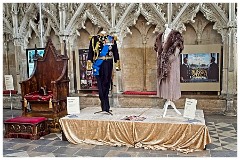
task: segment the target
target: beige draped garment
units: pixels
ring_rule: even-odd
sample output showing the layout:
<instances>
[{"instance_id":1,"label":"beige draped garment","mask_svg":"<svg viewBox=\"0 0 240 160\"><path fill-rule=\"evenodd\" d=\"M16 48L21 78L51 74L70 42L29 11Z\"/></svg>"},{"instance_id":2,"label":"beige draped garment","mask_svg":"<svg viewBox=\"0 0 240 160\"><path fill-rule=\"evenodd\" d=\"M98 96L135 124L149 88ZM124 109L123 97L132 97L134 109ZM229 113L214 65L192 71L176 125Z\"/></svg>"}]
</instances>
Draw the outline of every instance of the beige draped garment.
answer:
<instances>
[{"instance_id":1,"label":"beige draped garment","mask_svg":"<svg viewBox=\"0 0 240 160\"><path fill-rule=\"evenodd\" d=\"M164 99L173 100L173 101L178 99L181 97L180 82L180 60L179 55L182 51L184 47L183 46L183 40L182 36L179 31L172 30L169 34L165 42L163 40L163 33L161 33L157 36L154 47L155 50L158 54L158 59L157 57L158 63L158 69L157 73L158 79L158 84L157 88L158 92L158 96Z\"/></svg>"}]
</instances>

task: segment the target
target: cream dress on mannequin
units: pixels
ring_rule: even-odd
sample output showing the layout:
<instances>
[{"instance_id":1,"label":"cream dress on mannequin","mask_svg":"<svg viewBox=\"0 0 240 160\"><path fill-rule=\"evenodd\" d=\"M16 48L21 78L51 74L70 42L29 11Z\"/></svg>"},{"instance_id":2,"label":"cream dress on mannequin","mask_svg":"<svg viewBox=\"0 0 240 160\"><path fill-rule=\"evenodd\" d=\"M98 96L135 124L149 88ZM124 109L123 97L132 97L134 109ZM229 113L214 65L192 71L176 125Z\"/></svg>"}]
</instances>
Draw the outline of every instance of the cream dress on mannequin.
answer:
<instances>
[{"instance_id":1,"label":"cream dress on mannequin","mask_svg":"<svg viewBox=\"0 0 240 160\"><path fill-rule=\"evenodd\" d=\"M165 78L161 80L161 85L159 81L158 82L158 95L164 99L166 99L167 100L164 105L164 110L163 117L165 117L168 106L169 105L171 105L177 113L181 115L181 113L177 110L175 105L172 101L179 99L181 97L180 82L180 68L179 70L180 64L180 58L179 53L180 51L178 47L177 46L173 54L169 57L170 64L171 62L171 67L168 73L168 76ZM162 36L163 48L165 44L169 37L169 35L172 30L167 26Z\"/></svg>"}]
</instances>

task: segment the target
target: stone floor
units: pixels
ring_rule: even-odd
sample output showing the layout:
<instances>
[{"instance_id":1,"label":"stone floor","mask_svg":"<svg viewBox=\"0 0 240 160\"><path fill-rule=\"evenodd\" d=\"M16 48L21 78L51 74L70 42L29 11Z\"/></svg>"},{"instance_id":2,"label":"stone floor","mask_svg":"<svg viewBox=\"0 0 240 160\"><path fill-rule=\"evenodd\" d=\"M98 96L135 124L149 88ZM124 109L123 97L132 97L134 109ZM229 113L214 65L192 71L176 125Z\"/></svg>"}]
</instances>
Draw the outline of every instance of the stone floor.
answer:
<instances>
[{"instance_id":1,"label":"stone floor","mask_svg":"<svg viewBox=\"0 0 240 160\"><path fill-rule=\"evenodd\" d=\"M128 147L122 147L102 146L86 144L79 144L77 145L71 144L67 141L62 141L62 135L60 134L52 133L45 136L38 140L33 140L17 138L3 138L3 157L232 157L237 158L237 117L228 117L221 115L214 115L207 114L205 117L206 124L209 130L212 141L212 143L206 146L206 150L193 152L193 153L186 154L176 151L167 150L163 151L147 150L143 149L139 149ZM21 110L17 110L3 109L3 120L13 117L15 117L21 114ZM3 128L3 135L4 133L4 126Z\"/></svg>"}]
</instances>

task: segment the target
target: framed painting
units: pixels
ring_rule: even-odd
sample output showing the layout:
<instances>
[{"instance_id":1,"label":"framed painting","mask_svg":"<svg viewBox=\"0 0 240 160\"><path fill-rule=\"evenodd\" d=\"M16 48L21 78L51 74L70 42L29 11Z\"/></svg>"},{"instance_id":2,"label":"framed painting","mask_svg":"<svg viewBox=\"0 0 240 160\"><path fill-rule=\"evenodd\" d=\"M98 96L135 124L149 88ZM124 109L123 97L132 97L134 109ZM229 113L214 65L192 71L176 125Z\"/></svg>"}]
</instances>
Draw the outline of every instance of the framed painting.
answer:
<instances>
[{"instance_id":1,"label":"framed painting","mask_svg":"<svg viewBox=\"0 0 240 160\"><path fill-rule=\"evenodd\" d=\"M180 73L181 91L216 91L220 92L221 63L221 59L222 55L221 48L222 46L217 44L214 44L210 45L185 45L182 53L180 56Z\"/></svg>"},{"instance_id":2,"label":"framed painting","mask_svg":"<svg viewBox=\"0 0 240 160\"><path fill-rule=\"evenodd\" d=\"M28 77L30 77L33 71L34 67L34 58L37 56L43 57L45 52L44 48L34 48L32 49L26 49L27 63L27 71Z\"/></svg>"}]
</instances>

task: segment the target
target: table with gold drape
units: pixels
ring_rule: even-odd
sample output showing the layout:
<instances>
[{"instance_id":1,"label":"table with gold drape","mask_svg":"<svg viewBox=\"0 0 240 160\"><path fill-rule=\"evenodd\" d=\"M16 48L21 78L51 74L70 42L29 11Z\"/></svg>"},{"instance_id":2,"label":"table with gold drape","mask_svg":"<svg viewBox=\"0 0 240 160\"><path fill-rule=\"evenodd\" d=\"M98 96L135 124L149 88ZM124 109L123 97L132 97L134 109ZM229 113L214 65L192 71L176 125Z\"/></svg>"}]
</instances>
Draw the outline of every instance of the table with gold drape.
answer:
<instances>
[{"instance_id":1,"label":"table with gold drape","mask_svg":"<svg viewBox=\"0 0 240 160\"><path fill-rule=\"evenodd\" d=\"M126 113L130 114L126 108L114 108L113 112L116 112L115 116L107 115L103 114L99 115L93 115L94 111L88 108L86 112L83 111L77 118L64 117L60 119L60 123L63 131L68 141L74 144L85 143L101 145L105 144L113 146L120 146L124 145L137 148L142 147L147 149L162 150L170 149L173 150L177 150L185 153L190 152L197 150L203 150L206 144L210 143L211 141L208 129L202 116L203 114L202 110L195 112L200 115L196 117L197 121L193 123L191 123L181 116L177 116L171 115L174 112L168 111L169 116L162 118L158 117L159 109L152 109L143 115L141 115L147 118L143 121L133 121L121 120ZM137 109L134 113L141 112L138 110L145 110L143 109ZM118 109L122 109L121 111Z\"/></svg>"}]
</instances>

